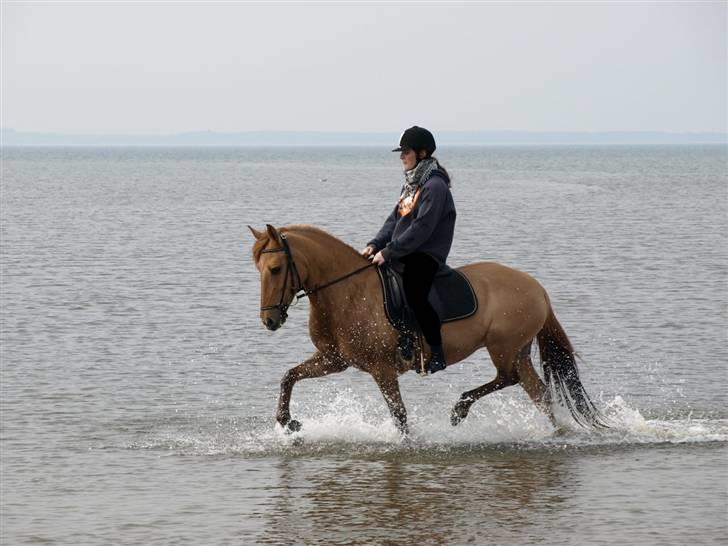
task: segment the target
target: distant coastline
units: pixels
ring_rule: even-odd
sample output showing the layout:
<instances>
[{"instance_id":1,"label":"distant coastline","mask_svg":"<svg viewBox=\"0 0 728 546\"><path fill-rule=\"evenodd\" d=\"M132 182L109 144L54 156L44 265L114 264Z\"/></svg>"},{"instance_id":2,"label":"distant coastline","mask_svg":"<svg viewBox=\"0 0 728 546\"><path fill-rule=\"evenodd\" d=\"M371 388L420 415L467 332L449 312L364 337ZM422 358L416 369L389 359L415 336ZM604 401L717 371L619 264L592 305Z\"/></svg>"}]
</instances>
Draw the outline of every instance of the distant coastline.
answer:
<instances>
[{"instance_id":1,"label":"distant coastline","mask_svg":"<svg viewBox=\"0 0 728 546\"><path fill-rule=\"evenodd\" d=\"M28 132L5 128L0 131L0 146L183 146L209 147L262 146L389 146L398 139L399 133L381 132L251 131L245 132L221 132L207 131L185 132L159 135L139 134L77 134ZM728 144L728 133L709 132L695 133L677 133L650 131L634 132L542 132L520 131L437 131L438 142L441 146L554 145L677 145Z\"/></svg>"}]
</instances>

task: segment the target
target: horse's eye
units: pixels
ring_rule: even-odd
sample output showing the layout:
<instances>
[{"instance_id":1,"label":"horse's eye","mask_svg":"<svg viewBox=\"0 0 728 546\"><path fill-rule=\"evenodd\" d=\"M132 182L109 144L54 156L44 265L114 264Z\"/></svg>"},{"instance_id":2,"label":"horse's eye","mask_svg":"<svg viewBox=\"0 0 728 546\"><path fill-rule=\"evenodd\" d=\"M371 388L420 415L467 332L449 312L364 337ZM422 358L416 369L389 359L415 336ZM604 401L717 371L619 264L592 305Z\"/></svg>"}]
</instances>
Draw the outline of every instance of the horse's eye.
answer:
<instances>
[{"instance_id":1,"label":"horse's eye","mask_svg":"<svg viewBox=\"0 0 728 546\"><path fill-rule=\"evenodd\" d=\"M281 267L279 266L275 266L270 269L271 271L271 273L275 274L280 273L281 269Z\"/></svg>"}]
</instances>

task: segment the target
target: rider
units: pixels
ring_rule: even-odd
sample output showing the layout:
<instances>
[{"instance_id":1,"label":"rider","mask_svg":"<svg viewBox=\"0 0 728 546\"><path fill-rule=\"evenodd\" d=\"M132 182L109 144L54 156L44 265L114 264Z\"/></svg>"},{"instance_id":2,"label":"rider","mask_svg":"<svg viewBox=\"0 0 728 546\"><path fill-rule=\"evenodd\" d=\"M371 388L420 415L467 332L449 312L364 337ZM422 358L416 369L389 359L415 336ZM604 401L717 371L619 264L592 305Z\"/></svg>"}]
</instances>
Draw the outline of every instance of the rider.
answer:
<instances>
[{"instance_id":1,"label":"rider","mask_svg":"<svg viewBox=\"0 0 728 546\"><path fill-rule=\"evenodd\" d=\"M412 308L426 340L433 350L427 369L431 374L445 368L446 362L442 346L439 317L429 302L428 295L437 271L445 262L453 240L456 211L450 188L450 179L447 172L432 155L436 148L435 140L431 132L424 128L413 126L402 133L398 147L392 152L400 152L400 159L404 168L405 182L396 205L377 235L360 253L365 257L374 256L372 262L379 265L396 259L404 264L403 280L406 298Z\"/></svg>"}]
</instances>

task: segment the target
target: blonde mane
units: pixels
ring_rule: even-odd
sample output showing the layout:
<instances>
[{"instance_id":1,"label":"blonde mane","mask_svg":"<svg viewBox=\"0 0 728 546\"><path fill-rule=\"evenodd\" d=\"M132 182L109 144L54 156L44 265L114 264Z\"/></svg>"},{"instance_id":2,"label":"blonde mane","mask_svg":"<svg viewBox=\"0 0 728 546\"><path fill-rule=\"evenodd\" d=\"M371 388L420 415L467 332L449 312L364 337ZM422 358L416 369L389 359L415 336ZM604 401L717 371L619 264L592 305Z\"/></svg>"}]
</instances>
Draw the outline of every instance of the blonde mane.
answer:
<instances>
[{"instance_id":1,"label":"blonde mane","mask_svg":"<svg viewBox=\"0 0 728 546\"><path fill-rule=\"evenodd\" d=\"M277 228L280 233L289 233L306 234L325 239L329 243L334 243L340 246L354 256L361 257L359 253L351 246L324 230L314 225L306 224L293 224ZM256 240L253 247L253 256L256 263L257 263L263 250L270 241L270 237L266 233L266 237Z\"/></svg>"}]
</instances>

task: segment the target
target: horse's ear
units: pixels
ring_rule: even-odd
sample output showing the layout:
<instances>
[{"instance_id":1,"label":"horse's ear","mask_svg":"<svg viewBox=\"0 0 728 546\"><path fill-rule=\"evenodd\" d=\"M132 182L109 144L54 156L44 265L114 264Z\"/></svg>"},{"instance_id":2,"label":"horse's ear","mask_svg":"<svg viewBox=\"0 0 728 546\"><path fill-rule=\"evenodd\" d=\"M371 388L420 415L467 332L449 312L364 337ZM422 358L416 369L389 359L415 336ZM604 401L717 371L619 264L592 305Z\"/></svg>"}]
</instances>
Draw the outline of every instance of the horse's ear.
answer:
<instances>
[{"instance_id":1,"label":"horse's ear","mask_svg":"<svg viewBox=\"0 0 728 546\"><path fill-rule=\"evenodd\" d=\"M269 224L266 224L267 232L270 238L274 241L278 241L279 238L278 233L275 227Z\"/></svg>"},{"instance_id":2,"label":"horse's ear","mask_svg":"<svg viewBox=\"0 0 728 546\"><path fill-rule=\"evenodd\" d=\"M253 227L249 225L246 227L248 227L256 239L258 240L262 239L265 235L265 234L253 228Z\"/></svg>"}]
</instances>

